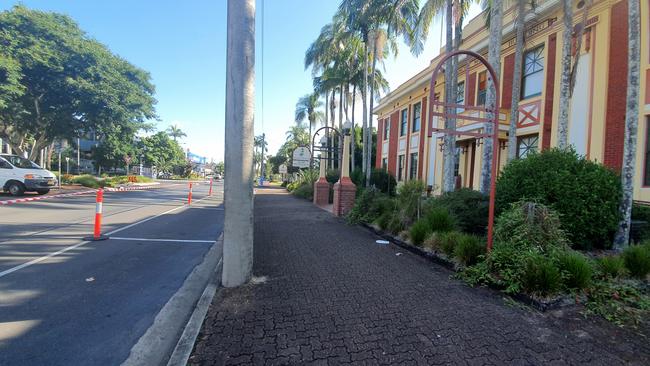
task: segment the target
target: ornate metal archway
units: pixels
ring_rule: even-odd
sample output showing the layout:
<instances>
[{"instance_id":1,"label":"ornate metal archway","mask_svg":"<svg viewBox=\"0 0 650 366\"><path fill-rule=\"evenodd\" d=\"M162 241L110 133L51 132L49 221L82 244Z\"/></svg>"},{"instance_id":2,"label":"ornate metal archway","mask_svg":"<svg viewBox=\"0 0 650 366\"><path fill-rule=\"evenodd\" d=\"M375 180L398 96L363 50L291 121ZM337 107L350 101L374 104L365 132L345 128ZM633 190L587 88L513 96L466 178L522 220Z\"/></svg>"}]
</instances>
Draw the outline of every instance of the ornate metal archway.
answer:
<instances>
[{"instance_id":1,"label":"ornate metal archway","mask_svg":"<svg viewBox=\"0 0 650 366\"><path fill-rule=\"evenodd\" d=\"M328 126L324 126L316 130L311 138L312 166L315 158L316 152L324 153L328 154L326 156L327 161L332 161L335 159L334 152L336 152L339 156L342 152L342 146L336 147L329 143L330 135L332 132L332 136L338 139L341 134L339 130L333 127ZM328 143L326 146L322 146L316 142L316 137L320 135L320 131L326 130L325 135L328 139ZM338 159L338 157L335 158Z\"/></svg>"},{"instance_id":2,"label":"ornate metal archway","mask_svg":"<svg viewBox=\"0 0 650 366\"><path fill-rule=\"evenodd\" d=\"M487 251L492 250L493 238L494 212L495 200L496 177L498 169L498 165L499 143L498 139L499 129L499 107L500 103L499 82L493 68L484 57L475 52L466 50L458 50L445 55L439 62L433 72L430 84L429 103L429 118L430 128L429 137L432 137L432 132L436 132L449 135L468 136L480 138L492 138L492 159L490 185L487 242ZM489 106L471 106L463 104L448 103L435 100L435 84L439 73L442 67L449 58L460 55L466 55L468 58L467 63L469 66L469 57L477 60L485 66L493 83L492 84L495 94L495 100L494 109ZM493 124L493 132L487 132L488 123L484 129L484 133L460 131L455 129L437 128L433 126L433 116L445 118L459 119L476 122L484 122ZM476 111L477 115L468 115L458 114L459 107L466 111ZM438 110L442 107L442 111Z\"/></svg>"}]
</instances>

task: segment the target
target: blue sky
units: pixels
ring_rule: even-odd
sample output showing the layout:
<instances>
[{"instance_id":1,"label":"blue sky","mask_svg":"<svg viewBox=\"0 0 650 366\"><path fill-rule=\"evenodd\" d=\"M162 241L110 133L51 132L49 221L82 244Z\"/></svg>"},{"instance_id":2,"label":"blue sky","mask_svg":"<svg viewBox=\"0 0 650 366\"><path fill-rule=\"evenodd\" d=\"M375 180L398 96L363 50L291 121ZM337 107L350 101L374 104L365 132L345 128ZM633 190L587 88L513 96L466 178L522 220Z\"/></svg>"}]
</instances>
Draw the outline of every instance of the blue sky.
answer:
<instances>
[{"instance_id":1,"label":"blue sky","mask_svg":"<svg viewBox=\"0 0 650 366\"><path fill-rule=\"evenodd\" d=\"M160 131L177 122L188 135L183 141L185 147L195 153L218 161L223 159L224 131L226 24L226 0L23 0L2 2L0 10L5 10L18 3L37 9L64 13L75 19L83 30L132 63L150 72L157 91L157 112L161 119L157 126ZM340 0L266 0L264 4L264 42L262 54L261 0L257 0L256 109L256 134L267 133L270 153L274 153L285 139L284 133L293 122L295 104L299 97L312 91L311 72L304 69L304 52L318 34L321 27L331 20ZM434 25L423 54L415 59L403 46L397 59L387 59L385 74L392 89L428 65L439 49L439 25ZM261 82L262 70L264 75L263 86Z\"/></svg>"}]
</instances>

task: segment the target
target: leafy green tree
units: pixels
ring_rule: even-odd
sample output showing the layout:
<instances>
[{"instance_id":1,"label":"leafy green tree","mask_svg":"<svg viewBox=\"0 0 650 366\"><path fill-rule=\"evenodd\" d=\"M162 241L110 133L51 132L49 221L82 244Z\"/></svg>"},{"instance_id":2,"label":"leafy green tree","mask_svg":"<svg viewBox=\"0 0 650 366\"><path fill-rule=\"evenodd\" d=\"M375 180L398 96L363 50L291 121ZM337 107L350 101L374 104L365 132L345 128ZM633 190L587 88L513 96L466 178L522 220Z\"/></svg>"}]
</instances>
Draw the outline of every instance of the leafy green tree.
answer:
<instances>
[{"instance_id":1,"label":"leafy green tree","mask_svg":"<svg viewBox=\"0 0 650 366\"><path fill-rule=\"evenodd\" d=\"M135 158L139 152L133 142L133 135L132 131L123 131L119 130L112 133L106 134L102 140L102 143L92 149L92 155L99 169L112 169L126 166L125 165L124 157L129 156L127 157Z\"/></svg>"},{"instance_id":2,"label":"leafy green tree","mask_svg":"<svg viewBox=\"0 0 650 366\"><path fill-rule=\"evenodd\" d=\"M215 172L219 174L223 174L225 172L225 168L224 163L225 162L221 161L215 164Z\"/></svg>"},{"instance_id":3,"label":"leafy green tree","mask_svg":"<svg viewBox=\"0 0 650 366\"><path fill-rule=\"evenodd\" d=\"M25 136L33 138L35 143L31 146L30 158L35 158L43 147L47 146L56 138L73 138L91 130L106 140L115 130L135 130L146 126L146 120L156 118L154 107L154 87L151 83L149 74L115 55L105 46L90 37L68 16L29 9L21 4L0 14L0 128L0 137L7 141L16 152L22 153L26 150L22 142Z\"/></svg>"},{"instance_id":4,"label":"leafy green tree","mask_svg":"<svg viewBox=\"0 0 650 366\"><path fill-rule=\"evenodd\" d=\"M181 167L183 171L186 163L185 153L180 145L176 141L172 140L168 134L162 131L150 136L142 138L143 154L145 159L144 163L156 166L159 172L168 173L179 170L176 168Z\"/></svg>"}]
</instances>

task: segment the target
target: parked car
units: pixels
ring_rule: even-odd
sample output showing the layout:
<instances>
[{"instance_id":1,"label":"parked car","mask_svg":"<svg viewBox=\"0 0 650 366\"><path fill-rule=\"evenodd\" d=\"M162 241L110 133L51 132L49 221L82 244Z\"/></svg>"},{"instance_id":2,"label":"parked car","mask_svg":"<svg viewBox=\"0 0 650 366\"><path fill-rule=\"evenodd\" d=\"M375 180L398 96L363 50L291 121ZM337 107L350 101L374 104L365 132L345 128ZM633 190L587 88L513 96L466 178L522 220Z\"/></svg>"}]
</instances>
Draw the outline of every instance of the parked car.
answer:
<instances>
[{"instance_id":1,"label":"parked car","mask_svg":"<svg viewBox=\"0 0 650 366\"><path fill-rule=\"evenodd\" d=\"M36 192L41 195L48 193L52 187L57 184L57 178L53 173L45 169L28 159L16 155L4 154L0 154L0 185L4 191L9 193L14 196L19 196L28 191Z\"/></svg>"}]
</instances>

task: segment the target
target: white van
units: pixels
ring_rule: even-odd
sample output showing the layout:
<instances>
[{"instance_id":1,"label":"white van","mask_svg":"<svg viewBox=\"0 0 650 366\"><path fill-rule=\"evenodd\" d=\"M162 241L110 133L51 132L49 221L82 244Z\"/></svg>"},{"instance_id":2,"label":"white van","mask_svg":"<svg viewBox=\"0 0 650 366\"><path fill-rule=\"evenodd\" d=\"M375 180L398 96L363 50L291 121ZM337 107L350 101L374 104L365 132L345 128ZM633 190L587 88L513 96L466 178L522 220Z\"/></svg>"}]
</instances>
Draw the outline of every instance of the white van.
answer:
<instances>
[{"instance_id":1,"label":"white van","mask_svg":"<svg viewBox=\"0 0 650 366\"><path fill-rule=\"evenodd\" d=\"M4 154L0 154L0 186L4 191L9 193L14 196L19 196L28 191L36 192L41 195L49 192L50 188L56 185L57 181L56 176L51 172L42 168L28 159L16 155Z\"/></svg>"}]
</instances>

